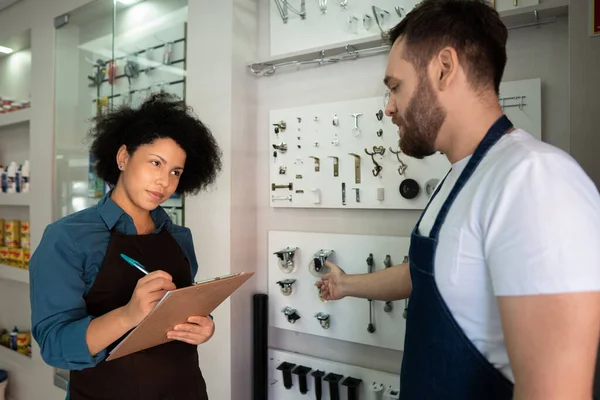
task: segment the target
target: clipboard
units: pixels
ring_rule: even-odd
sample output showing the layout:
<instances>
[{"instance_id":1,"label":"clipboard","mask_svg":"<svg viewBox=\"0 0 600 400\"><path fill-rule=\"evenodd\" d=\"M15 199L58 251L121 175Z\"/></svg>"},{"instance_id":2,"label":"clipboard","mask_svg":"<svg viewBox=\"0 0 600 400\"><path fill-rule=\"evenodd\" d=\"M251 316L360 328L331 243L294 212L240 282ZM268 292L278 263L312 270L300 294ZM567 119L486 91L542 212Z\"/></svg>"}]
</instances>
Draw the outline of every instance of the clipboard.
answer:
<instances>
[{"instance_id":1,"label":"clipboard","mask_svg":"<svg viewBox=\"0 0 600 400\"><path fill-rule=\"evenodd\" d=\"M255 272L232 274L200 281L191 286L167 292L160 301L142 322L127 335L110 353L105 361L111 361L136 352L173 341L167 338L167 332L173 329L178 324L185 323L190 316L207 316L249 279L253 276Z\"/></svg>"}]
</instances>

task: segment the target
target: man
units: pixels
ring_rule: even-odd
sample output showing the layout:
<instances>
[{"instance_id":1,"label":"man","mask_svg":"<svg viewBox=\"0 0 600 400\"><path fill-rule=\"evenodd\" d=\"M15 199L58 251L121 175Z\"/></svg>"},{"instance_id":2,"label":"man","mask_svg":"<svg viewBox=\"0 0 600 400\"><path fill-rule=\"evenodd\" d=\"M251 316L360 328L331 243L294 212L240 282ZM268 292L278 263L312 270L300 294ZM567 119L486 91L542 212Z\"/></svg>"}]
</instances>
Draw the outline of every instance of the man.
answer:
<instances>
[{"instance_id":1,"label":"man","mask_svg":"<svg viewBox=\"0 0 600 400\"><path fill-rule=\"evenodd\" d=\"M453 400L508 399L539 400L591 399L594 369L600 333L600 197L595 186L570 156L517 128L504 116L497 97L506 61L507 31L496 12L482 1L424 1L390 31L391 47L385 79L391 95L385 112L399 128L401 151L419 159L441 151L453 166L437 189L411 235L410 262L367 275L349 275L329 261L330 273L317 283L326 299L333 300L349 296L387 301L409 298L400 388L402 399Z\"/></svg>"}]
</instances>

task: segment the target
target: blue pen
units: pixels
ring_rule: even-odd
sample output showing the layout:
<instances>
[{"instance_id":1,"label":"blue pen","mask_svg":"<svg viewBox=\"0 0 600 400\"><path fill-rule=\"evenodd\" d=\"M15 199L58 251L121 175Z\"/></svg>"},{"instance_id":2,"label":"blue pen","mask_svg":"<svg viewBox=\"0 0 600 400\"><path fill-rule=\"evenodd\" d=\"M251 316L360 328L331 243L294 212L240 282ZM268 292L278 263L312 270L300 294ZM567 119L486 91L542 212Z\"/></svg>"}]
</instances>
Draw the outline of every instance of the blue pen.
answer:
<instances>
[{"instance_id":1,"label":"blue pen","mask_svg":"<svg viewBox=\"0 0 600 400\"><path fill-rule=\"evenodd\" d=\"M137 261L123 254L120 254L121 257L128 263L139 270L146 275L148 274L148 272L142 264L141 264Z\"/></svg>"}]
</instances>

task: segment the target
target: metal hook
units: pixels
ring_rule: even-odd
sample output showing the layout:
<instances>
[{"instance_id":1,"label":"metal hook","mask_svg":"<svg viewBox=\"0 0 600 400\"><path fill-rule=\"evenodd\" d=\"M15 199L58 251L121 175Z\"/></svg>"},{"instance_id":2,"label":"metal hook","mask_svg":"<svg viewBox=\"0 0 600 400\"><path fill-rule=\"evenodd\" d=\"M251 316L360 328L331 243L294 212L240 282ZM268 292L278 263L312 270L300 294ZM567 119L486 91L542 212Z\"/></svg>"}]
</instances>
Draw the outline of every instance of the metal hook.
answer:
<instances>
[{"instance_id":1,"label":"metal hook","mask_svg":"<svg viewBox=\"0 0 600 400\"><path fill-rule=\"evenodd\" d=\"M399 155L401 152L401 150L395 151L394 151L391 146L389 149L391 153L395 154L400 164L398 171L399 175L403 175L408 166L400 159Z\"/></svg>"},{"instance_id":2,"label":"metal hook","mask_svg":"<svg viewBox=\"0 0 600 400\"><path fill-rule=\"evenodd\" d=\"M376 23L380 30L383 35L385 32L383 28L383 26L385 22L385 18L391 14L386 10L385 10L373 5L372 7L372 11L375 18Z\"/></svg>"},{"instance_id":3,"label":"metal hook","mask_svg":"<svg viewBox=\"0 0 600 400\"><path fill-rule=\"evenodd\" d=\"M365 154L370 155L375 166L374 167L372 171L373 175L373 176L378 177L381 172L383 168L379 163L375 160L374 155L378 154L383 156L385 152L385 148L382 146L373 146L373 152L369 152L365 147Z\"/></svg>"}]
</instances>

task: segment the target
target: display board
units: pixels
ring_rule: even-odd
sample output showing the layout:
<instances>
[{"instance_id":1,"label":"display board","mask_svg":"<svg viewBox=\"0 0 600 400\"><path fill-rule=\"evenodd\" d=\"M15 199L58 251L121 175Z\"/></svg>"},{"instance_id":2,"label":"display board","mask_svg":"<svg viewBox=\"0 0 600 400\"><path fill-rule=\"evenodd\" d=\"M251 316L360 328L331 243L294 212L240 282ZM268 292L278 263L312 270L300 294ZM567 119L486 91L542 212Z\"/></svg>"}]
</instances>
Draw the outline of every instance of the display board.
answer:
<instances>
[{"instance_id":1,"label":"display board","mask_svg":"<svg viewBox=\"0 0 600 400\"><path fill-rule=\"evenodd\" d=\"M397 350L403 350L405 327L404 310L406 301L387 302L352 298L347 298L337 301L324 302L315 283L328 269L319 267L320 260L315 263L314 259L331 252L327 259L338 265L348 273L362 273L373 272L405 262L408 254L410 238L404 237L273 231L268 234L269 264L268 282L270 315L269 320L272 327Z\"/></svg>"},{"instance_id":2,"label":"display board","mask_svg":"<svg viewBox=\"0 0 600 400\"><path fill-rule=\"evenodd\" d=\"M441 152L420 160L400 153L398 129L385 114L385 96L376 97L275 110L271 110L269 119L270 155L269 165L270 173L269 201L272 207L293 208L409 209L424 209L435 187L448 171L451 165ZM541 139L541 79L519 81L502 83L499 97L505 113L517 127L527 130L536 138Z\"/></svg>"},{"instance_id":3,"label":"display board","mask_svg":"<svg viewBox=\"0 0 600 400\"><path fill-rule=\"evenodd\" d=\"M350 399L373 400L399 400L399 387L400 379L399 375L326 360L295 353L278 350L269 349L269 399L284 400L295 400L316 399L327 400ZM318 381L321 386L321 397L317 396ZM331 396L336 391L339 396ZM354 392L349 394L349 390Z\"/></svg>"}]
</instances>

